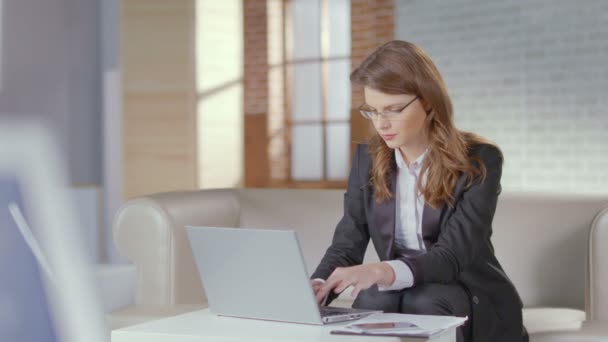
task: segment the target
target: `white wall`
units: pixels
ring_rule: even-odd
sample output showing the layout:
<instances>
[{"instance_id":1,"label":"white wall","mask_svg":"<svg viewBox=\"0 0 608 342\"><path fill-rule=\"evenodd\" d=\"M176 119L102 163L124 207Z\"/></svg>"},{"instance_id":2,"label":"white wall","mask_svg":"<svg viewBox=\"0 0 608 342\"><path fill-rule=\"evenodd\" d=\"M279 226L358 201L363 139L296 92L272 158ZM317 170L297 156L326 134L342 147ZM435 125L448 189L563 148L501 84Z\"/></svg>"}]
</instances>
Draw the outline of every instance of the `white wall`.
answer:
<instances>
[{"instance_id":1,"label":"white wall","mask_svg":"<svg viewBox=\"0 0 608 342\"><path fill-rule=\"evenodd\" d=\"M475 131L497 142L505 152L506 158L503 175L503 189L508 190L590 193L608 193L608 99L606 92L608 85L608 28L605 24L608 2L603 0L590 0L582 2L563 0L525 0L488 1L458 0L452 1L427 0L423 1L396 1L396 38L414 42L430 53L446 81L454 103L456 122L460 128Z\"/></svg>"}]
</instances>

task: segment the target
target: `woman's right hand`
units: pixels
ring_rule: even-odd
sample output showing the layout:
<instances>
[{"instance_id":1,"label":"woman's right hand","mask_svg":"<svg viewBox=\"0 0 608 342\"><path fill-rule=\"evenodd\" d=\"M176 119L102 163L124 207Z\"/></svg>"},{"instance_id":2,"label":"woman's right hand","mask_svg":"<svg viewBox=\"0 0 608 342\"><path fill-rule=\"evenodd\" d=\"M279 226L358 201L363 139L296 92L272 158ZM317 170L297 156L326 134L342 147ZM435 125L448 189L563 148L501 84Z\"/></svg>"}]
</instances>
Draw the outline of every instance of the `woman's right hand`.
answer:
<instances>
[{"instance_id":1,"label":"woman's right hand","mask_svg":"<svg viewBox=\"0 0 608 342\"><path fill-rule=\"evenodd\" d=\"M324 283L324 281L317 279L315 279L310 281L313 291L316 297L321 288ZM322 299L318 301L319 306L320 305L324 304L325 300L325 298Z\"/></svg>"}]
</instances>

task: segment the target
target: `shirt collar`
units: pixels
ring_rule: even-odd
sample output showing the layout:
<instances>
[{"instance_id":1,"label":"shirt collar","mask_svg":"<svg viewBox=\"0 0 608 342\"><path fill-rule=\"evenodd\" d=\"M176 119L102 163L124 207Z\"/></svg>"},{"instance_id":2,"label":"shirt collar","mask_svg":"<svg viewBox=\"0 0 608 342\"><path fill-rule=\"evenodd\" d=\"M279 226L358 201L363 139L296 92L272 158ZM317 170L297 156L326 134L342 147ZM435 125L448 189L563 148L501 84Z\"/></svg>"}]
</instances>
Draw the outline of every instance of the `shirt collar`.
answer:
<instances>
[{"instance_id":1,"label":"shirt collar","mask_svg":"<svg viewBox=\"0 0 608 342\"><path fill-rule=\"evenodd\" d=\"M407 169L408 167L400 152L399 148L395 148L395 155L396 163L399 169ZM422 165L422 163L427 153L428 153L429 147L427 147L423 153L412 163L411 163L409 168L412 169L420 169Z\"/></svg>"}]
</instances>

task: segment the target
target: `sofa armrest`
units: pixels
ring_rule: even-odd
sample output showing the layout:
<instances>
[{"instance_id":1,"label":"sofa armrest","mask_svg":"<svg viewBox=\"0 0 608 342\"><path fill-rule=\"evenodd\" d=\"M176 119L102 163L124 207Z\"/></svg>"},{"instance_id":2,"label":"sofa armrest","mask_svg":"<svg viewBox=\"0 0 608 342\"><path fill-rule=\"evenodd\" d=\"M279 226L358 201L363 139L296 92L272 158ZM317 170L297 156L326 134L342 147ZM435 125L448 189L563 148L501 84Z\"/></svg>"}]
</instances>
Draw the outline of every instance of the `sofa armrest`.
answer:
<instances>
[{"instance_id":1,"label":"sofa armrest","mask_svg":"<svg viewBox=\"0 0 608 342\"><path fill-rule=\"evenodd\" d=\"M114 240L120 253L136 265L137 271L135 298L135 306L170 306L180 304L198 304L206 301L185 231L185 225L238 227L240 207L237 193L231 189L162 193L136 198L128 201L118 210L113 223Z\"/></svg>"},{"instance_id":2,"label":"sofa armrest","mask_svg":"<svg viewBox=\"0 0 608 342\"><path fill-rule=\"evenodd\" d=\"M596 215L591 226L589 238L589 250L588 273L587 282L588 280L588 289L586 299L588 320L593 320L608 321L608 287L605 285L608 284L608 206Z\"/></svg>"}]
</instances>

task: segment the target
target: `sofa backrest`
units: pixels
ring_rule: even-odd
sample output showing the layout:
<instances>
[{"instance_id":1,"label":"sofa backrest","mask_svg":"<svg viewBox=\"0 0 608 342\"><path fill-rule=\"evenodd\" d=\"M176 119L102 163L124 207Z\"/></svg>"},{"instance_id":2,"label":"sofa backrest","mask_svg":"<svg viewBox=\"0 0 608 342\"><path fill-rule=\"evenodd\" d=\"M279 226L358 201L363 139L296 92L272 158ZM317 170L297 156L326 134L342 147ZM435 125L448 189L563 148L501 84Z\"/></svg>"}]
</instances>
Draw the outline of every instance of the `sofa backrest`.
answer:
<instances>
[{"instance_id":1,"label":"sofa backrest","mask_svg":"<svg viewBox=\"0 0 608 342\"><path fill-rule=\"evenodd\" d=\"M295 191L291 190L261 189L244 189L239 191L241 208L239 227L296 230L298 238L309 274L313 273L331 242L335 228L343 213L343 206L344 190L318 190L300 189ZM370 241L365 259L366 262L377 262L378 258L372 243Z\"/></svg>"},{"instance_id":2,"label":"sofa backrest","mask_svg":"<svg viewBox=\"0 0 608 342\"><path fill-rule=\"evenodd\" d=\"M312 272L330 244L334 229L343 213L343 190L261 189L222 189L158 194L128 201L117 214L114 226L115 238L120 251L137 265L139 274L136 302L140 304L189 304L201 302L205 299L183 226L189 225L278 229L291 229L297 231L307 267ZM518 289L526 306L557 306L579 308L585 307L587 253L590 227L595 215L608 204L608 198L570 196L513 194L504 193L500 196L494 223L493 241L499 261ZM366 262L378 261L371 243L366 254ZM608 226L599 232L608 234Z\"/></svg>"},{"instance_id":3,"label":"sofa backrest","mask_svg":"<svg viewBox=\"0 0 608 342\"><path fill-rule=\"evenodd\" d=\"M503 193L500 197L493 223L494 233L492 239L497 257L507 274L515 285L525 305L529 307L543 306L567 307L585 309L586 278L589 232L594 216L604 207L608 206L608 198L556 195Z\"/></svg>"},{"instance_id":4,"label":"sofa backrest","mask_svg":"<svg viewBox=\"0 0 608 342\"><path fill-rule=\"evenodd\" d=\"M526 306L557 306L585 309L586 272L589 230L595 215L608 204L608 198L558 195L505 193L500 196L493 224L494 233L492 239L497 257L508 275L516 286ZM243 227L293 229L297 231L309 271L313 271L323 255L331 240L335 226L341 217L343 209L343 190L278 190L244 189L240 191L241 212L239 225ZM365 262L379 261L373 246L370 242L366 256Z\"/></svg>"}]
</instances>

